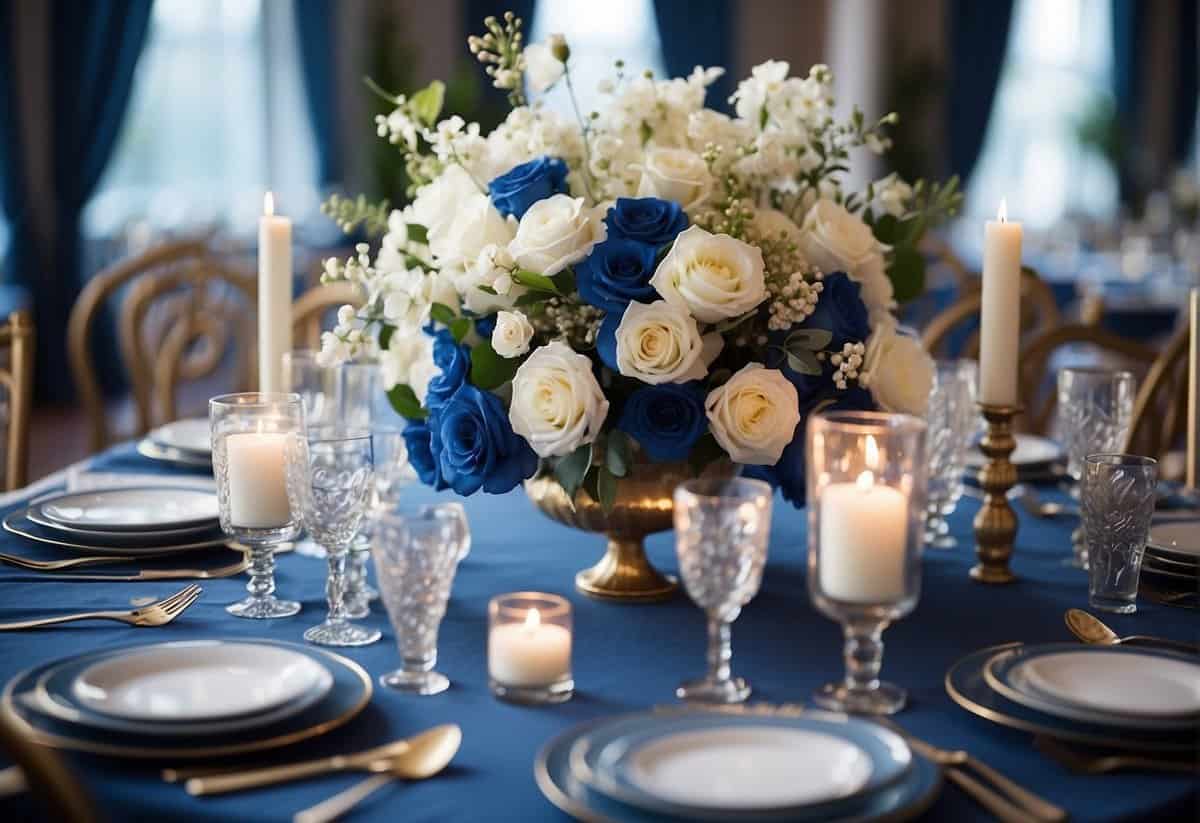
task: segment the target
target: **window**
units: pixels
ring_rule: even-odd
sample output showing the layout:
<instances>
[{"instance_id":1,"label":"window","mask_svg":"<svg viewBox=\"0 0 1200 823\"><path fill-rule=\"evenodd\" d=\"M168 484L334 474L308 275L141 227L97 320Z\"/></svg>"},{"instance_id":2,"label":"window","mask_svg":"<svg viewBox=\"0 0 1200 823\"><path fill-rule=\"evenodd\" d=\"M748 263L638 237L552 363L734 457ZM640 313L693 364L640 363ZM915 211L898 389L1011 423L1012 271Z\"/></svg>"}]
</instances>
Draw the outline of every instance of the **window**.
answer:
<instances>
[{"instance_id":1,"label":"window","mask_svg":"<svg viewBox=\"0 0 1200 823\"><path fill-rule=\"evenodd\" d=\"M529 42L542 42L552 33L564 34L571 50L570 66L573 85L581 111L585 114L598 108L602 101L597 88L602 80L614 78L614 62L623 59L625 76L635 76L649 68L659 80L666 76L652 0L541 0L537 5ZM564 115L574 116L567 91L554 88L543 98L546 106Z\"/></svg>"},{"instance_id":2,"label":"window","mask_svg":"<svg viewBox=\"0 0 1200 823\"><path fill-rule=\"evenodd\" d=\"M1110 217L1116 212L1118 197L1116 174L1102 154L1079 137L1089 124L1104 120L1105 107L1111 105L1112 42L1110 0L1019 0L1015 6L1006 60L982 153L968 188L968 212L980 215L993 215L1002 196L1008 199L1010 211L1035 229L1049 227L1067 215Z\"/></svg>"},{"instance_id":3,"label":"window","mask_svg":"<svg viewBox=\"0 0 1200 823\"><path fill-rule=\"evenodd\" d=\"M315 148L304 98L291 3L262 0L156 0L146 44L138 65L129 107L108 169L84 216L93 258L105 255L96 249L107 241L135 247L151 237L220 227L240 236L254 232L265 188L274 190L284 212L300 219L318 209Z\"/></svg>"}]
</instances>

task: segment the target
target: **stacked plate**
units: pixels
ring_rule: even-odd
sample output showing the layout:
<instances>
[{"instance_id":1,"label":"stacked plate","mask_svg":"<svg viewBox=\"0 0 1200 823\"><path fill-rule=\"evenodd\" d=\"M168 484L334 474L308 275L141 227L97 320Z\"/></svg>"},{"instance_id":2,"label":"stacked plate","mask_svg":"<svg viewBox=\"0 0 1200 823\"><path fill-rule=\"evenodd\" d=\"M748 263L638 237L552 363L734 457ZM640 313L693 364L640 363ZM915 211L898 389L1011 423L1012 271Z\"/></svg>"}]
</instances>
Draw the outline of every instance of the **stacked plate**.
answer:
<instances>
[{"instance_id":1,"label":"stacked plate","mask_svg":"<svg viewBox=\"0 0 1200 823\"><path fill-rule=\"evenodd\" d=\"M1200 586L1200 515L1189 514L1172 517L1163 516L1152 523L1143 559L1142 574L1147 576L1157 589L1165 591L1197 591Z\"/></svg>"},{"instance_id":2,"label":"stacked plate","mask_svg":"<svg viewBox=\"0 0 1200 823\"><path fill-rule=\"evenodd\" d=\"M347 721L365 706L372 689L368 675L357 664L322 650L280 642L256 640L173 642L80 654L28 670L10 681L0 699L38 741L64 748L134 757L172 755L188 757L258 750L313 736Z\"/></svg>"},{"instance_id":3,"label":"stacked plate","mask_svg":"<svg viewBox=\"0 0 1200 823\"><path fill-rule=\"evenodd\" d=\"M741 714L682 709L678 711L626 715L576 727L550 741L539 754L534 768L538 785L552 803L578 818L641 822L683 819L733 821L770 820L906 819L923 811L933 801L941 782L940 770L933 764L914 755L901 737L872 722L824 712Z\"/></svg>"},{"instance_id":4,"label":"stacked plate","mask_svg":"<svg viewBox=\"0 0 1200 823\"><path fill-rule=\"evenodd\" d=\"M1010 458L1017 470L1019 480L1023 482L1051 482L1062 479L1061 465L1066 459L1065 453L1059 444L1047 438L1023 433L1015 434L1016 446ZM968 451L966 462L966 472L969 478L977 475L988 460L976 446Z\"/></svg>"},{"instance_id":5,"label":"stacked plate","mask_svg":"<svg viewBox=\"0 0 1200 823\"><path fill-rule=\"evenodd\" d=\"M1200 727L1200 658L1147 646L1091 646L1075 644L1011 645L980 650L955 664L946 676L946 688L953 700L974 713L1004 725L1094 746L1155 751L1194 751L1196 734Z\"/></svg>"},{"instance_id":6,"label":"stacked plate","mask_svg":"<svg viewBox=\"0 0 1200 823\"><path fill-rule=\"evenodd\" d=\"M138 452L148 458L178 465L189 466L211 466L211 436L210 423L207 418L186 418L169 423L155 429L138 443Z\"/></svg>"},{"instance_id":7,"label":"stacked plate","mask_svg":"<svg viewBox=\"0 0 1200 823\"><path fill-rule=\"evenodd\" d=\"M34 500L27 508L10 513L3 521L5 530L36 541L84 553L127 555L162 554L217 546L227 542L218 522L218 503L214 491L192 487L152 486L57 493Z\"/></svg>"}]
</instances>

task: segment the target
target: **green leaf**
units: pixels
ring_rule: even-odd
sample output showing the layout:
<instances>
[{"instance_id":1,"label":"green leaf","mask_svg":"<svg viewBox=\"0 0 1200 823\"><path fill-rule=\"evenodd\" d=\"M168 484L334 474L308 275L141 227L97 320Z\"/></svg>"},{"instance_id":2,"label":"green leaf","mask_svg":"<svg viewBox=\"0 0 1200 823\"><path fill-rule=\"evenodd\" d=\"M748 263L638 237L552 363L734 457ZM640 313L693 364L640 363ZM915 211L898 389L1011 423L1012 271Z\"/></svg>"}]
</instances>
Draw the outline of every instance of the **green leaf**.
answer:
<instances>
[{"instance_id":1,"label":"green leaf","mask_svg":"<svg viewBox=\"0 0 1200 823\"><path fill-rule=\"evenodd\" d=\"M926 263L924 257L914 248L907 246L899 246L894 249L888 270L888 275L892 281L895 298L900 304L918 297L924 290Z\"/></svg>"},{"instance_id":2,"label":"green leaf","mask_svg":"<svg viewBox=\"0 0 1200 823\"><path fill-rule=\"evenodd\" d=\"M760 130L764 130L769 122L769 115L765 105L760 109L759 124Z\"/></svg>"},{"instance_id":3,"label":"green leaf","mask_svg":"<svg viewBox=\"0 0 1200 823\"><path fill-rule=\"evenodd\" d=\"M454 323L457 317L456 313L448 306L444 304L435 302L431 305L430 312L430 318L435 321L444 325L449 326Z\"/></svg>"},{"instance_id":4,"label":"green leaf","mask_svg":"<svg viewBox=\"0 0 1200 823\"><path fill-rule=\"evenodd\" d=\"M794 351L787 350L787 360L788 366L792 371L802 374L813 376L818 376L822 373L820 361L818 361L814 353L802 349Z\"/></svg>"},{"instance_id":5,"label":"green leaf","mask_svg":"<svg viewBox=\"0 0 1200 823\"><path fill-rule=\"evenodd\" d=\"M555 286L558 294L565 295L570 294L576 291L576 280L575 275L572 269L568 267L551 279Z\"/></svg>"},{"instance_id":6,"label":"green leaf","mask_svg":"<svg viewBox=\"0 0 1200 823\"><path fill-rule=\"evenodd\" d=\"M642 146L645 146L653 136L653 128L649 124L642 120L639 127L639 135Z\"/></svg>"},{"instance_id":7,"label":"green leaf","mask_svg":"<svg viewBox=\"0 0 1200 823\"><path fill-rule=\"evenodd\" d=\"M521 362L521 358L503 358L495 352L490 342L485 340L473 347L471 351L471 361L470 382L479 389L490 391L511 380Z\"/></svg>"},{"instance_id":8,"label":"green leaf","mask_svg":"<svg viewBox=\"0 0 1200 823\"><path fill-rule=\"evenodd\" d=\"M790 352L795 349L810 352L821 351L832 341L832 331L819 328L811 329L798 329L790 333L785 340L784 347Z\"/></svg>"},{"instance_id":9,"label":"green leaf","mask_svg":"<svg viewBox=\"0 0 1200 823\"><path fill-rule=\"evenodd\" d=\"M570 454L559 459L554 468L554 473L556 478L562 486L570 499L573 500L576 492L582 484L591 465L592 451L591 444L584 444Z\"/></svg>"},{"instance_id":10,"label":"green leaf","mask_svg":"<svg viewBox=\"0 0 1200 823\"><path fill-rule=\"evenodd\" d=\"M428 86L412 95L409 100L409 106L413 116L429 127L434 127L443 107L445 96L445 84L441 81L435 80Z\"/></svg>"},{"instance_id":11,"label":"green leaf","mask_svg":"<svg viewBox=\"0 0 1200 823\"><path fill-rule=\"evenodd\" d=\"M755 309L737 317L724 319L715 326L715 330L719 333L724 333L732 330L756 316L759 310Z\"/></svg>"},{"instance_id":12,"label":"green leaf","mask_svg":"<svg viewBox=\"0 0 1200 823\"><path fill-rule=\"evenodd\" d=\"M406 224L407 236L407 241L420 244L427 244L428 240L426 227L419 224Z\"/></svg>"},{"instance_id":13,"label":"green leaf","mask_svg":"<svg viewBox=\"0 0 1200 823\"><path fill-rule=\"evenodd\" d=\"M711 463L726 456L724 451L714 438L711 433L705 433L693 447L688 457L689 465L695 474L700 474L703 469Z\"/></svg>"},{"instance_id":14,"label":"green leaf","mask_svg":"<svg viewBox=\"0 0 1200 823\"><path fill-rule=\"evenodd\" d=\"M606 467L599 467L597 471L597 489L598 501L605 513L610 513L615 505L617 493L617 479Z\"/></svg>"},{"instance_id":15,"label":"green leaf","mask_svg":"<svg viewBox=\"0 0 1200 823\"><path fill-rule=\"evenodd\" d=\"M471 330L473 324L469 317L460 317L453 320L449 325L450 332L456 343L461 343Z\"/></svg>"},{"instance_id":16,"label":"green leaf","mask_svg":"<svg viewBox=\"0 0 1200 823\"><path fill-rule=\"evenodd\" d=\"M423 408L414 391L410 386L403 384L398 384L387 392L388 399L395 411L406 418L414 420L420 420L428 417L428 412Z\"/></svg>"},{"instance_id":17,"label":"green leaf","mask_svg":"<svg viewBox=\"0 0 1200 823\"><path fill-rule=\"evenodd\" d=\"M514 307L520 307L531 306L542 303L549 298L545 292L530 291L520 296L514 302Z\"/></svg>"},{"instance_id":18,"label":"green leaf","mask_svg":"<svg viewBox=\"0 0 1200 823\"><path fill-rule=\"evenodd\" d=\"M514 281L532 290L554 294L559 294L558 288L554 281L543 275L527 270L519 269L514 271L512 277Z\"/></svg>"},{"instance_id":19,"label":"green leaf","mask_svg":"<svg viewBox=\"0 0 1200 823\"><path fill-rule=\"evenodd\" d=\"M480 291L487 294L495 296L499 293L491 286L484 284L479 284L476 288Z\"/></svg>"},{"instance_id":20,"label":"green leaf","mask_svg":"<svg viewBox=\"0 0 1200 823\"><path fill-rule=\"evenodd\" d=\"M387 350L392 336L396 329L389 324L385 323L381 325L378 337L378 345L380 350Z\"/></svg>"},{"instance_id":21,"label":"green leaf","mask_svg":"<svg viewBox=\"0 0 1200 823\"><path fill-rule=\"evenodd\" d=\"M614 429L607 434L606 443L606 452L605 465L608 471L615 477L624 477L628 474L632 461L631 447L628 435L622 431Z\"/></svg>"},{"instance_id":22,"label":"green leaf","mask_svg":"<svg viewBox=\"0 0 1200 823\"><path fill-rule=\"evenodd\" d=\"M892 215L888 214L884 214L877 219L872 227L876 238L879 242L889 245L895 244L900 234L901 230L900 221Z\"/></svg>"}]
</instances>

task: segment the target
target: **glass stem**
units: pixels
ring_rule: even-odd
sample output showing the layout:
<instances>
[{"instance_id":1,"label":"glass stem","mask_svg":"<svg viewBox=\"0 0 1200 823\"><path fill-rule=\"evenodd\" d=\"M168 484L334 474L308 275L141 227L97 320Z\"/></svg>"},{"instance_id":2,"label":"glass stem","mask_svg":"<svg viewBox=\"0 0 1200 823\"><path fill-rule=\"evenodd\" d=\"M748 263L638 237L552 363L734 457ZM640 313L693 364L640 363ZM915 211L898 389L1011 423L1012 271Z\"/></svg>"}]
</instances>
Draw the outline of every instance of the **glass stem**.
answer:
<instances>
[{"instance_id":1,"label":"glass stem","mask_svg":"<svg viewBox=\"0 0 1200 823\"><path fill-rule=\"evenodd\" d=\"M708 647L707 651L708 671L708 680L716 682L724 682L729 680L731 675L731 668L730 663L732 654L731 643L731 627L730 623L715 617L710 616L708 620Z\"/></svg>"},{"instance_id":2,"label":"glass stem","mask_svg":"<svg viewBox=\"0 0 1200 823\"><path fill-rule=\"evenodd\" d=\"M881 669L883 652L882 633L887 624L883 622L851 622L844 625L845 687L852 692L867 692L879 688L879 673Z\"/></svg>"},{"instance_id":3,"label":"glass stem","mask_svg":"<svg viewBox=\"0 0 1200 823\"><path fill-rule=\"evenodd\" d=\"M326 593L328 609L328 622L335 623L344 622L346 618L344 599L345 589L345 576L347 552L344 550L336 552L326 546L329 571L327 578Z\"/></svg>"},{"instance_id":4,"label":"glass stem","mask_svg":"<svg viewBox=\"0 0 1200 823\"><path fill-rule=\"evenodd\" d=\"M273 546L269 544L256 543L250 546L250 577L245 587L254 599L263 599L272 595L275 589L274 575L275 563Z\"/></svg>"}]
</instances>

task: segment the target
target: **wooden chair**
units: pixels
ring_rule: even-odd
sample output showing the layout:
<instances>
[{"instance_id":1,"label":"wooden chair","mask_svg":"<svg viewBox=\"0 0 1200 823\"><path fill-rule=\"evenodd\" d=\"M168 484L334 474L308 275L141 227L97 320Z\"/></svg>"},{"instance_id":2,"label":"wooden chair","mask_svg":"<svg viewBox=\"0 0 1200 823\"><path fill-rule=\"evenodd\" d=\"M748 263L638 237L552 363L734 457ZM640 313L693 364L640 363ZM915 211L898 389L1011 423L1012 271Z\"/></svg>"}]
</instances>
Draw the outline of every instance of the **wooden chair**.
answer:
<instances>
[{"instance_id":1,"label":"wooden chair","mask_svg":"<svg viewBox=\"0 0 1200 823\"><path fill-rule=\"evenodd\" d=\"M935 356L947 356L947 343L955 332L978 320L982 301L982 293L976 280L958 301L933 318L926 326L921 336L925 349ZM1029 270L1022 272L1021 295L1021 323L1024 337L1029 340L1058 326L1062 319L1051 287ZM973 330L957 356L972 358L979 356L979 330Z\"/></svg>"},{"instance_id":2,"label":"wooden chair","mask_svg":"<svg viewBox=\"0 0 1200 823\"><path fill-rule=\"evenodd\" d=\"M293 344L295 348L319 348L321 332L331 325L328 321L330 315L343 305L349 304L358 305L363 301L358 288L348 282L339 282L326 285L316 285L306 291L297 298L293 305Z\"/></svg>"},{"instance_id":3,"label":"wooden chair","mask_svg":"<svg viewBox=\"0 0 1200 823\"><path fill-rule=\"evenodd\" d=\"M1139 388L1135 401L1132 425L1127 448L1135 453L1153 457L1160 460L1185 437L1187 422L1187 395L1189 328L1185 323L1168 342L1152 364Z\"/></svg>"},{"instance_id":4,"label":"wooden chair","mask_svg":"<svg viewBox=\"0 0 1200 823\"><path fill-rule=\"evenodd\" d=\"M93 823L101 819L95 808L87 791L54 750L34 742L29 738L27 725L8 710L0 709L0 750L19 766L26 783L46 815L43 819L71 823Z\"/></svg>"},{"instance_id":5,"label":"wooden chair","mask_svg":"<svg viewBox=\"0 0 1200 823\"><path fill-rule=\"evenodd\" d=\"M3 354L3 361L0 367L0 386L3 386L7 405L6 413L7 435L4 439L4 489L9 491L23 487L27 481L32 395L32 376L34 364L34 330L30 312L23 310L10 314L6 323L0 326L0 350Z\"/></svg>"}]
</instances>

